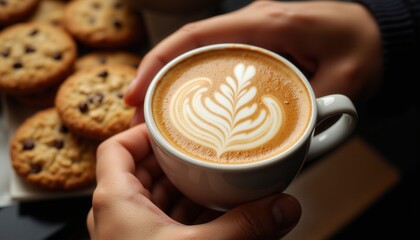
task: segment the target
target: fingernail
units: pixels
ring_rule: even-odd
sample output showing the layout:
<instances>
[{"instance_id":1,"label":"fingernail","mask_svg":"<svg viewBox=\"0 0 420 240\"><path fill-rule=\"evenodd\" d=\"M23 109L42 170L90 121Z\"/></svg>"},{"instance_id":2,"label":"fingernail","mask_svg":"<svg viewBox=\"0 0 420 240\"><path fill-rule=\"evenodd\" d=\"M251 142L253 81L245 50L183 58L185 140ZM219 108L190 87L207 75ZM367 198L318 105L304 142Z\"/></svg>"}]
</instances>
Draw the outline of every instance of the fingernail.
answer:
<instances>
[{"instance_id":1,"label":"fingernail","mask_svg":"<svg viewBox=\"0 0 420 240\"><path fill-rule=\"evenodd\" d=\"M285 230L288 231L297 224L300 218L301 214L301 207L298 201L290 196L286 195L282 195L276 200L274 202L272 206L272 211L275 222L278 227L279 234L284 234Z\"/></svg>"},{"instance_id":2,"label":"fingernail","mask_svg":"<svg viewBox=\"0 0 420 240\"><path fill-rule=\"evenodd\" d=\"M132 80L127 89L125 94L124 95L124 101L127 105L132 106L136 106L139 104L137 98L138 97L133 94L137 94L135 92L135 88L137 84L137 78L136 78Z\"/></svg>"},{"instance_id":3,"label":"fingernail","mask_svg":"<svg viewBox=\"0 0 420 240\"><path fill-rule=\"evenodd\" d=\"M140 78L141 72L139 69L139 67L136 72L136 76L134 78L131 82L129 86L128 85L127 93L131 93L132 90L136 84L137 80Z\"/></svg>"},{"instance_id":4,"label":"fingernail","mask_svg":"<svg viewBox=\"0 0 420 240\"><path fill-rule=\"evenodd\" d=\"M133 79L129 85L126 92L126 95L129 95L132 91L132 90L134 87L137 77Z\"/></svg>"}]
</instances>

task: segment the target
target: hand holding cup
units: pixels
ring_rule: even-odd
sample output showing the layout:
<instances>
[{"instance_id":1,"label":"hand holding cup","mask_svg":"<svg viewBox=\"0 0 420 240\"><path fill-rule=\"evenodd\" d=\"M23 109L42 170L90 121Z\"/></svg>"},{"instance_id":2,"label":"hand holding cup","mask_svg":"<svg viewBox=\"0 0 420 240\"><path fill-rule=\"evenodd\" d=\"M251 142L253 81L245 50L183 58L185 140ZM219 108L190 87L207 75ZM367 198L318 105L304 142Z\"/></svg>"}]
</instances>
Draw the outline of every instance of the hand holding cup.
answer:
<instances>
[{"instance_id":1,"label":"hand holding cup","mask_svg":"<svg viewBox=\"0 0 420 240\"><path fill-rule=\"evenodd\" d=\"M183 54L169 62L154 78L146 94L144 109L145 120L150 132L153 150L163 170L176 187L193 200L207 207L219 210L226 210L243 203L285 190L299 172L306 159L317 157L337 146L353 132L357 121L357 112L351 101L344 95L335 94L316 99L308 81L298 68L285 58L275 53L259 47L242 44L214 44L192 50ZM336 123L314 136L315 127L325 119L337 115L342 115Z\"/></svg>"}]
</instances>

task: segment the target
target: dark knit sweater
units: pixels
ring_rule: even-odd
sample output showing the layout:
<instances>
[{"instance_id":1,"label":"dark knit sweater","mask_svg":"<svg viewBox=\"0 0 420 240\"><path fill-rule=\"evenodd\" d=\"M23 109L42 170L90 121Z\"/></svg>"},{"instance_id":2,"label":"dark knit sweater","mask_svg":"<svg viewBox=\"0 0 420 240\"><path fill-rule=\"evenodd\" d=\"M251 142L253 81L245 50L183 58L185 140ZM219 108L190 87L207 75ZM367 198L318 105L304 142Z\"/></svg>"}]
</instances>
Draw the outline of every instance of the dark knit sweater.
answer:
<instances>
[{"instance_id":1,"label":"dark knit sweater","mask_svg":"<svg viewBox=\"0 0 420 240\"><path fill-rule=\"evenodd\" d=\"M358 2L366 6L376 20L380 29L381 35L384 64L383 83L381 91L373 101L373 105L377 112L389 112L390 106L393 109L402 107L406 108L412 106L418 107L420 92L415 88L416 82L420 82L420 62L419 58L420 38L420 0L357 0L353 2Z\"/></svg>"}]
</instances>

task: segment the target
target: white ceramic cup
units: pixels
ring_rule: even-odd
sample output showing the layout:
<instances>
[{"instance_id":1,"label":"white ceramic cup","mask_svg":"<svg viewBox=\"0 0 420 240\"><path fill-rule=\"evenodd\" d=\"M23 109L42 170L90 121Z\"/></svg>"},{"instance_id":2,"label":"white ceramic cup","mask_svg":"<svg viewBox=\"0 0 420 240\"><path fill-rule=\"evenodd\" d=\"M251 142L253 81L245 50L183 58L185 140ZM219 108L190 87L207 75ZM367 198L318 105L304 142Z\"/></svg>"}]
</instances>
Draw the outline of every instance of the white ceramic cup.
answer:
<instances>
[{"instance_id":1,"label":"white ceramic cup","mask_svg":"<svg viewBox=\"0 0 420 240\"><path fill-rule=\"evenodd\" d=\"M338 146L352 134L357 124L357 112L352 102L345 95L335 94L316 98L309 82L301 71L289 61L276 53L254 46L239 44L231 44L226 43L206 46L192 50L181 55L171 61L159 71L150 84L145 98L144 107L145 120L150 133L151 144L157 160L170 181L183 193L192 200L207 207L218 210L227 210L239 204L284 191L298 174L305 161L318 157ZM178 63L196 54L215 49L222 49L231 47L247 49L251 51L258 51L272 56L280 62L288 65L302 80L310 95L312 112L305 132L291 147L270 159L244 164L223 164L208 162L191 157L178 150L169 143L158 130L152 114L152 100L156 85L165 73ZM323 120L337 115L341 116L334 124L314 135L316 126Z\"/></svg>"}]
</instances>

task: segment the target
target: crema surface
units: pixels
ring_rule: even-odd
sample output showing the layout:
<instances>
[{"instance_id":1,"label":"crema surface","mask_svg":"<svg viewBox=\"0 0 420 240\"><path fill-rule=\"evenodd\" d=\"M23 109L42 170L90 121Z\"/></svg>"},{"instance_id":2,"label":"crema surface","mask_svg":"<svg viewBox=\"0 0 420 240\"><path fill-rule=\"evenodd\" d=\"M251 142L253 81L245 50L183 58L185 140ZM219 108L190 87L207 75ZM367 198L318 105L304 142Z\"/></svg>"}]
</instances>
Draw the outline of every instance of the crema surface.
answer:
<instances>
[{"instance_id":1,"label":"crema surface","mask_svg":"<svg viewBox=\"0 0 420 240\"><path fill-rule=\"evenodd\" d=\"M152 106L154 119L159 130L169 143L182 152L193 157L206 161L228 164L238 164L258 161L270 158L280 153L295 143L304 132L309 122L311 111L310 97L301 79L288 66L276 59L261 52L250 51L238 48L232 49L213 50L201 53L179 63L170 69L157 84L153 97Z\"/></svg>"}]
</instances>

